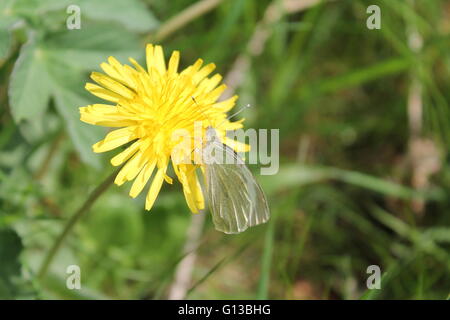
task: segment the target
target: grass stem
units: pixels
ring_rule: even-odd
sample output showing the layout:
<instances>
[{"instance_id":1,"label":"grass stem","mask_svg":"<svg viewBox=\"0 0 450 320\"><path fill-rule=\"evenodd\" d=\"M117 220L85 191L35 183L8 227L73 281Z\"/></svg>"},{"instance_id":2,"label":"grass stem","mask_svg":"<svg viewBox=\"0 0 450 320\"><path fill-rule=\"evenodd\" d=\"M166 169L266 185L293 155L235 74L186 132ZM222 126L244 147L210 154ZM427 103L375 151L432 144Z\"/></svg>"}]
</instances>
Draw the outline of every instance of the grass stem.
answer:
<instances>
[{"instance_id":1,"label":"grass stem","mask_svg":"<svg viewBox=\"0 0 450 320\"><path fill-rule=\"evenodd\" d=\"M161 25L156 34L150 36L146 39L146 43L152 40L156 42L160 42L195 19L212 10L222 3L223 0L201 0L188 7Z\"/></svg>"}]
</instances>

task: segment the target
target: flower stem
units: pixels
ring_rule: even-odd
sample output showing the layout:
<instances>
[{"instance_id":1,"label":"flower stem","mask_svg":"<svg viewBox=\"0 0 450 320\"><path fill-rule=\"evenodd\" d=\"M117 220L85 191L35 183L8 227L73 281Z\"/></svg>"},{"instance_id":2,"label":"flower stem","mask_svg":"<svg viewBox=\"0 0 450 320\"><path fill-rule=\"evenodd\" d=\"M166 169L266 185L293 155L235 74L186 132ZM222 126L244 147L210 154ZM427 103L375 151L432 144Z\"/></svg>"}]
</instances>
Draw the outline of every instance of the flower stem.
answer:
<instances>
[{"instance_id":1,"label":"flower stem","mask_svg":"<svg viewBox=\"0 0 450 320\"><path fill-rule=\"evenodd\" d=\"M51 264L53 260L60 248L65 239L72 230L75 225L80 219L92 206L95 202L109 187L113 183L114 179L121 167L104 180L99 186L94 189L86 200L83 204L70 218L61 233L55 241L45 257L42 263L38 272L38 279L44 279Z\"/></svg>"}]
</instances>

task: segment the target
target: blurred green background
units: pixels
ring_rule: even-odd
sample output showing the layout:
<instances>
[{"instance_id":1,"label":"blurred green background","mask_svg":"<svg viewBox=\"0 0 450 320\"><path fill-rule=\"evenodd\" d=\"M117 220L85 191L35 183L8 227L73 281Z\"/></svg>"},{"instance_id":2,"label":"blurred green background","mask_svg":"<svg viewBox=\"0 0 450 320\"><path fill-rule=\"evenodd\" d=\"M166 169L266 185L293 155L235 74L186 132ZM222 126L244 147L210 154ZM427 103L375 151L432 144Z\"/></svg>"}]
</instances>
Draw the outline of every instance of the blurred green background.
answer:
<instances>
[{"instance_id":1,"label":"blurred green background","mask_svg":"<svg viewBox=\"0 0 450 320\"><path fill-rule=\"evenodd\" d=\"M450 2L442 0L391 1L237 0L168 1L148 0L0 0L0 299L163 299L177 297L195 299L448 299L450 292L450 165L448 155L450 132ZM98 101L83 89L90 72L99 69L99 64L112 54L124 64L130 56L143 63L145 42L162 44L167 58L172 50L181 50L181 67L187 67L199 57L216 64L226 83L240 96L239 105L250 103L253 107L245 111L246 128L280 128L280 170L276 176L257 176L268 197L272 215L270 222L237 235L225 235L214 230L209 213L193 218L185 203L180 184L165 185L151 212L144 211L144 195L132 200L128 195L129 186L110 186L64 240L45 277L36 276L43 260L70 218L100 183L114 171L108 160L118 151L94 155L90 146L103 137L107 130L79 122L78 107ZM66 289L66 268L70 265L80 265L82 290ZM66 29L67 7L73 3L81 7L81 30ZM381 30L368 30L366 8L373 3L381 7ZM369 265L378 265L383 275L380 291L366 289Z\"/></svg>"}]
</instances>

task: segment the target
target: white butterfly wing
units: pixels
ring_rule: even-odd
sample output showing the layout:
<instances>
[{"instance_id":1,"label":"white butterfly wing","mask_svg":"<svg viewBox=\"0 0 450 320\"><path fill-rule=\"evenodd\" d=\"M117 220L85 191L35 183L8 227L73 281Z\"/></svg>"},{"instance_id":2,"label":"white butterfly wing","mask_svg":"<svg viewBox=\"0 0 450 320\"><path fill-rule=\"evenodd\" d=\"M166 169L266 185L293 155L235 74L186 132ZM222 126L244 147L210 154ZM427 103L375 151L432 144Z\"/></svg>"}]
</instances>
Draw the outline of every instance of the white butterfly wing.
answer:
<instances>
[{"instance_id":1,"label":"white butterfly wing","mask_svg":"<svg viewBox=\"0 0 450 320\"><path fill-rule=\"evenodd\" d=\"M249 227L255 226L264 223L268 221L270 215L267 201L263 191L242 159L229 147L217 141L213 141L214 149L213 156L219 157L221 153L234 158L236 164L227 164L220 160L216 163L205 164L206 188L206 193L212 215L213 222L217 230L228 234L239 233L245 231Z\"/></svg>"}]
</instances>

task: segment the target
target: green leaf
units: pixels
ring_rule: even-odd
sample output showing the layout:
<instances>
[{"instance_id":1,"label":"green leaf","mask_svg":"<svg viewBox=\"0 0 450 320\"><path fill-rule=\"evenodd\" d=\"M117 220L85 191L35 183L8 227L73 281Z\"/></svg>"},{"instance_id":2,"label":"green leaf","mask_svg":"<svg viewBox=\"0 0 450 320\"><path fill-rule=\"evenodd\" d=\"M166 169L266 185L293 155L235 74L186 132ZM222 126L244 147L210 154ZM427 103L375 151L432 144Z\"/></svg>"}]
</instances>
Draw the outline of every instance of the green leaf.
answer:
<instances>
[{"instance_id":1,"label":"green leaf","mask_svg":"<svg viewBox=\"0 0 450 320\"><path fill-rule=\"evenodd\" d=\"M80 122L79 107L91 104L95 98L86 95L83 89L86 81L81 71L91 71L98 68L99 64L107 59L111 55L122 61L130 56L136 57L143 54L144 50L139 47L137 38L122 28L97 24L78 30L70 30L53 34L49 37L43 45L47 59L47 67L52 83L52 95L55 100L56 109L66 122L68 132L83 161L95 167L100 167L100 157L92 152L92 145L104 136L104 129Z\"/></svg>"},{"instance_id":2,"label":"green leaf","mask_svg":"<svg viewBox=\"0 0 450 320\"><path fill-rule=\"evenodd\" d=\"M111 0L107 1L101 0L17 0L12 9L16 13L28 16L35 16L38 14L43 14L47 12L59 10L69 18L69 14L65 10L71 5L76 5L80 7L81 19L81 27L83 30L86 21L82 18L86 17L98 22L116 22L124 26L131 31L146 32L151 30L158 26L159 22L148 8L139 0Z\"/></svg>"},{"instance_id":3,"label":"green leaf","mask_svg":"<svg viewBox=\"0 0 450 320\"><path fill-rule=\"evenodd\" d=\"M34 16L45 13L50 11L64 8L74 2L70 0L14 0L15 3L12 9L16 13L23 15L27 15Z\"/></svg>"},{"instance_id":4,"label":"green leaf","mask_svg":"<svg viewBox=\"0 0 450 320\"><path fill-rule=\"evenodd\" d=\"M67 130L83 162L97 168L101 167L100 157L92 151L92 146L95 142L99 141L104 134L104 130L102 128L86 124L80 121L79 111L78 107L89 104L89 101L73 92L55 84L55 92L54 96L55 100L55 105L58 111L64 119L67 126Z\"/></svg>"},{"instance_id":5,"label":"green leaf","mask_svg":"<svg viewBox=\"0 0 450 320\"><path fill-rule=\"evenodd\" d=\"M97 21L114 21L123 25L133 31L144 32L152 30L158 25L158 21L144 4L139 0L129 0L125 1L119 0L111 0L107 1L101 0L79 0L81 11L81 15L84 15Z\"/></svg>"},{"instance_id":6,"label":"green leaf","mask_svg":"<svg viewBox=\"0 0 450 320\"><path fill-rule=\"evenodd\" d=\"M11 298L14 296L16 289L14 285L14 277L20 276L21 270L21 264L19 260L19 257L23 247L20 237L18 236L16 232L10 229L0 229L0 298L5 299Z\"/></svg>"},{"instance_id":7,"label":"green leaf","mask_svg":"<svg viewBox=\"0 0 450 320\"><path fill-rule=\"evenodd\" d=\"M11 110L14 119L17 123L23 120L34 120L42 116L46 110L50 96L49 80L47 74L44 62L44 53L36 44L32 36L29 41L21 50L19 57L16 62L11 76L9 89L8 93Z\"/></svg>"},{"instance_id":8,"label":"green leaf","mask_svg":"<svg viewBox=\"0 0 450 320\"><path fill-rule=\"evenodd\" d=\"M89 100L89 95L83 90L85 80L83 74L63 63L59 63L54 61L48 64L48 71L51 76L52 95L54 99L56 109L65 121L67 130L76 149L80 155L82 161L97 168L100 168L100 157L96 154L92 152L92 146L95 142L99 141L104 134L104 129L100 127L89 125L80 121L79 107L91 104L93 100Z\"/></svg>"},{"instance_id":9,"label":"green leaf","mask_svg":"<svg viewBox=\"0 0 450 320\"><path fill-rule=\"evenodd\" d=\"M136 36L116 25L95 24L82 27L80 30L67 30L53 34L46 40L45 49L51 57L51 61L58 61L79 70L91 71L98 68L100 63L106 61L109 56L113 56L124 63L130 57L137 59L143 55L144 49L139 46L139 42Z\"/></svg>"},{"instance_id":10,"label":"green leaf","mask_svg":"<svg viewBox=\"0 0 450 320\"><path fill-rule=\"evenodd\" d=\"M14 22L18 20L14 11L13 7L16 1L14 0L4 0L0 1L0 29L8 29Z\"/></svg>"},{"instance_id":11,"label":"green leaf","mask_svg":"<svg viewBox=\"0 0 450 320\"><path fill-rule=\"evenodd\" d=\"M83 88L86 82L85 74L80 71L91 71L98 68L99 64L107 59L111 55L124 62L131 56L137 59L143 55L144 49L140 48L138 39L127 31L115 25L105 25L98 24L85 26L83 30L66 30L48 35L46 39L38 42L33 40L22 48L21 54L14 68L10 88L10 102L13 115L16 122L23 120L34 120L25 125L38 124L40 116L45 112L50 97L54 98L56 109L65 121L67 130L82 160L95 167L100 167L100 157L92 152L92 145L104 136L104 129L83 123L80 120L78 108L92 103L96 99L86 95Z\"/></svg>"},{"instance_id":12,"label":"green leaf","mask_svg":"<svg viewBox=\"0 0 450 320\"><path fill-rule=\"evenodd\" d=\"M0 60L6 58L9 52L11 47L12 41L10 33L6 30L2 29L0 29Z\"/></svg>"}]
</instances>

